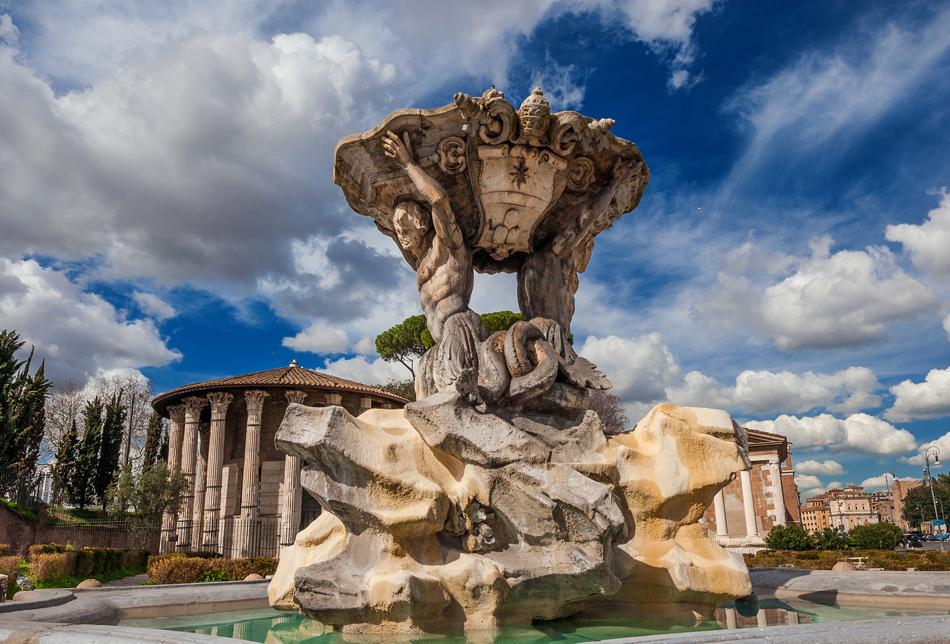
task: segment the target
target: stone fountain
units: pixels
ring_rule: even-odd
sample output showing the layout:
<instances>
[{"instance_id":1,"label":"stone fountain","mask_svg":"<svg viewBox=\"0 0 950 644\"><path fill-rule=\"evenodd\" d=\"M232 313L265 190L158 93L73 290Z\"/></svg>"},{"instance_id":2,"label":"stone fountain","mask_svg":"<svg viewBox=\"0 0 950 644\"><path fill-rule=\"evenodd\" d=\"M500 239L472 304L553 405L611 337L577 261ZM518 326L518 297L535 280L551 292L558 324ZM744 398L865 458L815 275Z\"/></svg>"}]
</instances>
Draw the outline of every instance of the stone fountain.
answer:
<instances>
[{"instance_id":1,"label":"stone fountain","mask_svg":"<svg viewBox=\"0 0 950 644\"><path fill-rule=\"evenodd\" d=\"M280 449L303 460L302 484L324 510L282 555L268 594L274 608L299 611L329 628L351 633L491 633L506 624L587 615L703 616L725 600L751 594L745 563L716 544L700 520L716 493L749 464L744 433L724 411L659 404L629 433L606 438L598 415L588 409L589 391L609 388L607 377L572 349L570 328L579 273L586 269L597 235L638 205L650 175L637 146L612 134L613 120L595 120L574 112L552 113L542 92L536 89L517 111L494 87L478 98L458 93L451 104L434 110L398 110L373 130L343 139L336 148L334 178L354 211L372 218L381 232L393 238L416 274L422 309L435 344L419 362L415 384L417 400L400 410L371 409L356 418L340 407L289 406L275 441ZM490 336L469 305L475 272L517 272L519 306L525 319Z\"/></svg>"}]
</instances>

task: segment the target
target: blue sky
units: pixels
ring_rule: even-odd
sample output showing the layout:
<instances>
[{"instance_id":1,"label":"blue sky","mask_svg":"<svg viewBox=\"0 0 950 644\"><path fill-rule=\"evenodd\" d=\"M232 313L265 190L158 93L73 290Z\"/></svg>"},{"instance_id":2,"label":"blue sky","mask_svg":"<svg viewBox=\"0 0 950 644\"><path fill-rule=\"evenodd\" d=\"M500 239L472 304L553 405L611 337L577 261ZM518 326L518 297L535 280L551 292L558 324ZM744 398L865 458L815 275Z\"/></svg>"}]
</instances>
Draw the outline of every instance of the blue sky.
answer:
<instances>
[{"instance_id":1,"label":"blue sky","mask_svg":"<svg viewBox=\"0 0 950 644\"><path fill-rule=\"evenodd\" d=\"M217 7L198 2L0 2L0 327L16 327L46 358L58 385L138 369L161 391L192 381L283 365L291 361L372 383L399 376L401 367L380 362L371 348L374 334L418 310L412 275L388 239L347 208L330 179L333 145L341 136L372 127L394 108L442 106L457 91L479 93L494 83L515 103L541 84L555 107L616 119L614 132L639 144L653 176L640 208L598 238L594 259L582 278L574 329L577 348L607 371L633 422L659 400L725 408L750 425L790 436L804 494L841 482L881 487L883 472L917 476L920 447L935 442L950 457L950 84L950 2L733 2L716 0L441 3L235 1ZM516 306L511 276L479 277L473 307L481 312Z\"/></svg>"}]
</instances>

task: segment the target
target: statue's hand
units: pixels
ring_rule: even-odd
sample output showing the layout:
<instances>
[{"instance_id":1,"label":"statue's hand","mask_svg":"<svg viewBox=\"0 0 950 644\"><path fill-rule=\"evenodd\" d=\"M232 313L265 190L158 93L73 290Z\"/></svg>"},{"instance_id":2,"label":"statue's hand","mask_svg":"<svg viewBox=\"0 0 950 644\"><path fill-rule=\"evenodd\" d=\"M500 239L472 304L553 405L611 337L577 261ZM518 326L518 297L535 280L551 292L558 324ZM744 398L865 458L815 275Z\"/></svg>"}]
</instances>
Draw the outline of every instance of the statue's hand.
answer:
<instances>
[{"instance_id":1,"label":"statue's hand","mask_svg":"<svg viewBox=\"0 0 950 644\"><path fill-rule=\"evenodd\" d=\"M408 134L404 143L393 131L387 131L382 140L383 149L386 156L395 159L403 169L413 162L412 154L410 150L408 136Z\"/></svg>"}]
</instances>

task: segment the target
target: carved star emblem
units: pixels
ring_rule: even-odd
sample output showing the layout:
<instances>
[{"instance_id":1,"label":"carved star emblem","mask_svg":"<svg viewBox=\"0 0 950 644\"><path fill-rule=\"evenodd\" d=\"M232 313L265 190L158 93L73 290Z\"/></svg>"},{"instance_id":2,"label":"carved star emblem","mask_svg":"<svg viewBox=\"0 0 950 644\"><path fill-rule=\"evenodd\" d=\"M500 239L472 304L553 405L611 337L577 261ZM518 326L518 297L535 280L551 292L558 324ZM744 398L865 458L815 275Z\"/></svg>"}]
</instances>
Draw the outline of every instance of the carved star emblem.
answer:
<instances>
[{"instance_id":1,"label":"carved star emblem","mask_svg":"<svg viewBox=\"0 0 950 644\"><path fill-rule=\"evenodd\" d=\"M528 168L524 158L523 157L519 159L517 166L508 173L511 179L515 181L519 188L526 182L528 175Z\"/></svg>"}]
</instances>

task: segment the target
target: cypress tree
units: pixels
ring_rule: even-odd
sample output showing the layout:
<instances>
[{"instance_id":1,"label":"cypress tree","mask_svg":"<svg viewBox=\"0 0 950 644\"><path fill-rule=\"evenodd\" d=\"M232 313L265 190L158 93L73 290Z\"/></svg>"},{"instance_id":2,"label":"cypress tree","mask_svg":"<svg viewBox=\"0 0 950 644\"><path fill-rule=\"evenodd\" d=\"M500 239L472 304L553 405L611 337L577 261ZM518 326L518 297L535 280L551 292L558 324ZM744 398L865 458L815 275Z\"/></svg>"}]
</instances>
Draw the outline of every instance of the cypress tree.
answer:
<instances>
[{"instance_id":1,"label":"cypress tree","mask_svg":"<svg viewBox=\"0 0 950 644\"><path fill-rule=\"evenodd\" d=\"M24 345L15 331L0 330L0 494L9 490L15 481L16 445L16 424L20 406L19 391L21 383L21 369L23 362L14 356Z\"/></svg>"},{"instance_id":2,"label":"cypress tree","mask_svg":"<svg viewBox=\"0 0 950 644\"><path fill-rule=\"evenodd\" d=\"M122 391L114 395L106 406L99 449L99 455L93 485L97 497L102 505L102 510L106 510L108 499L107 491L114 478L119 465L119 461L124 433L126 409L122 404Z\"/></svg>"},{"instance_id":3,"label":"cypress tree","mask_svg":"<svg viewBox=\"0 0 950 644\"><path fill-rule=\"evenodd\" d=\"M55 503L69 496L70 483L74 479L79 449L79 441L77 423L74 417L68 430L62 437L57 451L52 469L53 481L53 498Z\"/></svg>"},{"instance_id":4,"label":"cypress tree","mask_svg":"<svg viewBox=\"0 0 950 644\"><path fill-rule=\"evenodd\" d=\"M152 466L159 458L164 436L164 424L163 419L159 414L152 412L150 416L146 434L146 438L143 450L143 460L142 467L143 471Z\"/></svg>"},{"instance_id":5,"label":"cypress tree","mask_svg":"<svg viewBox=\"0 0 950 644\"><path fill-rule=\"evenodd\" d=\"M15 355L24 345L16 332L3 330L0 334L0 493L8 492L18 485L28 484L34 480L39 450L45 427L45 403L51 384L45 377L45 363L41 364L34 375L30 375L33 351L26 360L18 360Z\"/></svg>"},{"instance_id":6,"label":"cypress tree","mask_svg":"<svg viewBox=\"0 0 950 644\"><path fill-rule=\"evenodd\" d=\"M70 502L82 509L91 501L95 492L94 484L98 462L104 420L103 415L104 407L101 400L98 396L87 402L84 411L84 431L82 441L80 442L74 475L70 487Z\"/></svg>"}]
</instances>

